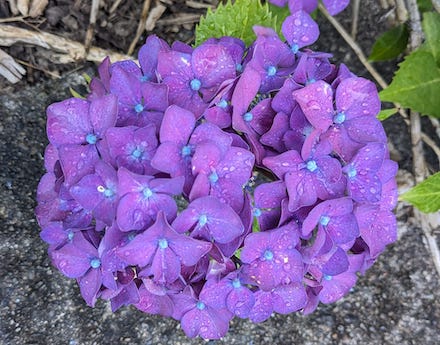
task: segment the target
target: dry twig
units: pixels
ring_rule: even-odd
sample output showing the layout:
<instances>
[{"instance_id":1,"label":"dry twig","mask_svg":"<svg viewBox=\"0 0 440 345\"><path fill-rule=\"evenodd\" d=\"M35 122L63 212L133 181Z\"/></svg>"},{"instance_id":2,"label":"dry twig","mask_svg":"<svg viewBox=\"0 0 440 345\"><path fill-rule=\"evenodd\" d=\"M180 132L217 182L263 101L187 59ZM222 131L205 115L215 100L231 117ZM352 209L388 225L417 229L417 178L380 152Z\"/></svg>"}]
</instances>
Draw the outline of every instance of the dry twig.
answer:
<instances>
[{"instance_id":1,"label":"dry twig","mask_svg":"<svg viewBox=\"0 0 440 345\"><path fill-rule=\"evenodd\" d=\"M85 46L85 54L86 56L90 48L91 43L93 36L95 26L100 4L100 0L92 0L92 4L91 9L89 23L88 28L86 34L84 46Z\"/></svg>"},{"instance_id":2,"label":"dry twig","mask_svg":"<svg viewBox=\"0 0 440 345\"><path fill-rule=\"evenodd\" d=\"M421 183L428 175L428 170L427 168L423 150L420 114L412 111L410 113L412 151L413 159L413 171L416 184ZM434 232L440 225L440 220L439 213L425 214L420 211L416 208L414 208L414 213L415 217L419 222L426 239L434 264L439 275L440 275L440 252ZM410 49L413 50L417 49L421 45L423 38L423 33L421 25L421 20L417 2L416 0L407 0L408 11L410 18L410 26L411 30L410 37Z\"/></svg>"},{"instance_id":3,"label":"dry twig","mask_svg":"<svg viewBox=\"0 0 440 345\"><path fill-rule=\"evenodd\" d=\"M351 36L355 41L357 33L359 16L360 0L354 0L353 2L352 21Z\"/></svg>"},{"instance_id":4,"label":"dry twig","mask_svg":"<svg viewBox=\"0 0 440 345\"><path fill-rule=\"evenodd\" d=\"M40 16L44 11L48 4L49 0L32 0L31 5L29 11L29 16L33 18Z\"/></svg>"},{"instance_id":5,"label":"dry twig","mask_svg":"<svg viewBox=\"0 0 440 345\"><path fill-rule=\"evenodd\" d=\"M9 82L14 84L21 80L22 77L26 72L12 57L2 50L0 48L0 75L6 78Z\"/></svg>"},{"instance_id":6,"label":"dry twig","mask_svg":"<svg viewBox=\"0 0 440 345\"><path fill-rule=\"evenodd\" d=\"M150 7L151 3L151 0L145 0L144 3L141 15L138 25L135 37L131 43L129 48L127 52L128 55L132 55L141 35L145 29L146 25L146 21Z\"/></svg>"},{"instance_id":7,"label":"dry twig","mask_svg":"<svg viewBox=\"0 0 440 345\"><path fill-rule=\"evenodd\" d=\"M67 63L82 60L84 57L85 48L83 44L52 34L43 32L37 32L8 25L0 24L0 46L10 46L16 43L23 43L41 47L52 50L54 53L52 56L57 63ZM85 58L89 61L100 62L108 55L112 61L117 61L127 59L132 59L132 57L96 47L91 47Z\"/></svg>"},{"instance_id":8,"label":"dry twig","mask_svg":"<svg viewBox=\"0 0 440 345\"><path fill-rule=\"evenodd\" d=\"M146 31L152 31L155 27L157 22L165 11L166 10L166 6L162 5L163 4L158 1L156 1L156 5L150 12L146 21Z\"/></svg>"},{"instance_id":9,"label":"dry twig","mask_svg":"<svg viewBox=\"0 0 440 345\"><path fill-rule=\"evenodd\" d=\"M198 22L200 18L200 14L185 13L183 14L178 16L178 17L162 19L157 22L161 24L162 25L170 25L175 24L180 25L190 23Z\"/></svg>"}]
</instances>

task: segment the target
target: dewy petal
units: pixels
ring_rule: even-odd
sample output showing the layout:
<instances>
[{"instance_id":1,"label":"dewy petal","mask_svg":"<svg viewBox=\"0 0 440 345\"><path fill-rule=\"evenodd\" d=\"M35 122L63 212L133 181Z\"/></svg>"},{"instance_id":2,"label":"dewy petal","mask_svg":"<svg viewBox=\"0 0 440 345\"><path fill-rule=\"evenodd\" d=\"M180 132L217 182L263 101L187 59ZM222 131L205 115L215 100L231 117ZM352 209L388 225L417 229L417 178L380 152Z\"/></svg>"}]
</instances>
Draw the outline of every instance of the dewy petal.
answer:
<instances>
[{"instance_id":1,"label":"dewy petal","mask_svg":"<svg viewBox=\"0 0 440 345\"><path fill-rule=\"evenodd\" d=\"M273 308L275 312L282 314L287 314L301 309L305 306L307 301L307 297L305 289L302 283L291 283L287 285L283 285L276 287L272 293L273 299Z\"/></svg>"},{"instance_id":2,"label":"dewy petal","mask_svg":"<svg viewBox=\"0 0 440 345\"><path fill-rule=\"evenodd\" d=\"M114 95L109 94L109 95L104 96L93 100L90 105L90 120L93 127L94 132L98 137L102 138L106 130L115 125L117 117L118 107L118 98Z\"/></svg>"},{"instance_id":3,"label":"dewy petal","mask_svg":"<svg viewBox=\"0 0 440 345\"><path fill-rule=\"evenodd\" d=\"M86 142L86 135L92 132L92 127L89 116L89 111L90 103L84 100L77 98L71 98L57 103L51 104L47 110L47 135L50 142L56 146L67 144L82 144Z\"/></svg>"},{"instance_id":4,"label":"dewy petal","mask_svg":"<svg viewBox=\"0 0 440 345\"><path fill-rule=\"evenodd\" d=\"M205 43L197 47L192 53L191 62L195 77L200 80L203 88L219 87L222 82L226 80L235 78L236 71L235 64L227 50L222 45L208 44Z\"/></svg>"},{"instance_id":5,"label":"dewy petal","mask_svg":"<svg viewBox=\"0 0 440 345\"><path fill-rule=\"evenodd\" d=\"M59 155L62 168L64 174L65 182L69 186L77 182L86 175L94 172L94 167L99 158L99 156L95 145L64 145L59 148Z\"/></svg>"},{"instance_id":6,"label":"dewy petal","mask_svg":"<svg viewBox=\"0 0 440 345\"><path fill-rule=\"evenodd\" d=\"M168 86L164 84L158 84L149 82L145 82L141 84L141 91L144 102L144 108L148 111L156 111L163 112L167 109L168 105Z\"/></svg>"},{"instance_id":7,"label":"dewy petal","mask_svg":"<svg viewBox=\"0 0 440 345\"><path fill-rule=\"evenodd\" d=\"M293 13L285 19L282 25L282 32L288 43L297 50L298 49L312 44L318 39L319 35L319 30L318 26L308 13L304 11L300 10Z\"/></svg>"},{"instance_id":8,"label":"dewy petal","mask_svg":"<svg viewBox=\"0 0 440 345\"><path fill-rule=\"evenodd\" d=\"M283 179L286 173L299 170L299 166L303 161L300 155L296 150L290 150L276 156L266 157L263 160L263 165L270 169L279 179Z\"/></svg>"},{"instance_id":9,"label":"dewy petal","mask_svg":"<svg viewBox=\"0 0 440 345\"><path fill-rule=\"evenodd\" d=\"M86 302L88 306L94 307L97 300L98 294L101 287L102 279L102 275L100 269L90 269L86 274L78 279L79 286L80 288L81 294Z\"/></svg>"},{"instance_id":10,"label":"dewy petal","mask_svg":"<svg viewBox=\"0 0 440 345\"><path fill-rule=\"evenodd\" d=\"M323 81L321 80L314 83L310 84L303 88L295 91L293 93L294 98L299 104L309 122L316 128L324 132L328 129L333 122L334 109L333 108L333 92L331 86Z\"/></svg>"},{"instance_id":11,"label":"dewy petal","mask_svg":"<svg viewBox=\"0 0 440 345\"><path fill-rule=\"evenodd\" d=\"M170 141L175 143L184 144L188 142L190 136L194 129L196 120L194 114L187 110L175 105L171 105L165 112L160 131L160 142L165 142Z\"/></svg>"},{"instance_id":12,"label":"dewy petal","mask_svg":"<svg viewBox=\"0 0 440 345\"><path fill-rule=\"evenodd\" d=\"M253 322L257 323L262 322L266 320L270 317L273 312L273 297L271 292L267 292L262 290L259 290L254 293L255 303L249 315L249 319Z\"/></svg>"},{"instance_id":13,"label":"dewy petal","mask_svg":"<svg viewBox=\"0 0 440 345\"><path fill-rule=\"evenodd\" d=\"M336 100L336 108L338 112L342 112L346 114L348 119L361 116L373 116L377 115L381 107L381 103L377 91L377 89L374 83L366 79L359 77L353 77L341 81L336 90L335 98Z\"/></svg>"},{"instance_id":14,"label":"dewy petal","mask_svg":"<svg viewBox=\"0 0 440 345\"><path fill-rule=\"evenodd\" d=\"M180 261L176 254L169 248L164 249L158 248L153 258L151 265L151 272L153 276L154 281L161 283L171 283L175 281L179 276L181 271Z\"/></svg>"},{"instance_id":15,"label":"dewy petal","mask_svg":"<svg viewBox=\"0 0 440 345\"><path fill-rule=\"evenodd\" d=\"M334 16L341 12L342 11L349 5L350 1L351 0L323 0L324 5L330 14L330 15Z\"/></svg>"},{"instance_id":16,"label":"dewy petal","mask_svg":"<svg viewBox=\"0 0 440 345\"><path fill-rule=\"evenodd\" d=\"M158 54L160 50L167 50L170 48L165 41L159 38L155 35L151 35L147 37L146 42L139 50L138 57L141 68L144 76L147 80L152 81L156 81L156 72L158 60Z\"/></svg>"}]
</instances>

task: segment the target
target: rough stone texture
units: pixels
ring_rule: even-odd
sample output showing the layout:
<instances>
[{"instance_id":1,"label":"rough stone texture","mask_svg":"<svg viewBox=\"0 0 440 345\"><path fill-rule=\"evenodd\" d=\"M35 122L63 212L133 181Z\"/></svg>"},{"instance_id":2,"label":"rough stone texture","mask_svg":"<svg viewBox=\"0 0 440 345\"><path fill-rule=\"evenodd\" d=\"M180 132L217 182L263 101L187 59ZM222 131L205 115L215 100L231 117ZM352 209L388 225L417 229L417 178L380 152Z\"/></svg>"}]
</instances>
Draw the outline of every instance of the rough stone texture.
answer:
<instances>
[{"instance_id":1,"label":"rough stone texture","mask_svg":"<svg viewBox=\"0 0 440 345\"><path fill-rule=\"evenodd\" d=\"M81 298L75 281L64 277L52 267L46 252L47 246L39 239L39 229L33 214L36 187L43 170L42 154L47 143L45 131L45 108L51 103L68 97L68 87L84 83L78 73L58 81L49 81L9 96L0 96L0 303L0 344L16 345L29 344L67 344L71 345L98 344L205 344L203 340L188 340L176 322L170 319L145 315L133 308L122 308L113 315L106 302L100 301L94 309L87 307ZM333 305L321 305L314 314L307 316L296 314L286 316L276 315L266 322L258 324L236 319L232 322L229 334L221 341L211 341L212 344L359 344L379 345L388 344L438 344L440 337L440 282L425 245L421 230L411 223L410 208L400 204L397 211L399 222L399 240L387 249L370 271L360 279L350 295ZM407 136L403 135L401 122L397 119L385 123L391 139L402 154L401 166L408 166ZM336 56L350 65L353 55L346 61L347 50L339 49L337 43L332 43L329 49L338 52ZM337 36L329 27L321 41L334 42ZM357 73L365 75L361 67L354 67Z\"/></svg>"}]
</instances>

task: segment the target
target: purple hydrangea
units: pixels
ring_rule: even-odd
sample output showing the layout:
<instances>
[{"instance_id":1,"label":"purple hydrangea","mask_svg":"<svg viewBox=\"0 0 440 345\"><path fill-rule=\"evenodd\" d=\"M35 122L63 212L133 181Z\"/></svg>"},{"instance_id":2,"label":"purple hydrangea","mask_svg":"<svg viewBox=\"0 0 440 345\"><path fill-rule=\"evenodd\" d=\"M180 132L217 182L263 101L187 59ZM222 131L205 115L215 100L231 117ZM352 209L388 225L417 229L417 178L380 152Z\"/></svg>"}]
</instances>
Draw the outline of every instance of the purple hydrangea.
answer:
<instances>
[{"instance_id":1,"label":"purple hydrangea","mask_svg":"<svg viewBox=\"0 0 440 345\"><path fill-rule=\"evenodd\" d=\"M139 65L132 61L111 62L105 58L90 86L91 94L85 99L73 98L53 104L47 109L47 133L49 140L44 163L47 171L38 185L36 215L53 264L66 276L77 280L86 303L92 307L98 298L109 300L113 311L125 305L133 305L142 312L176 318L189 337L219 339L227 333L230 320L235 316L261 323L274 313L313 312L320 303L332 303L343 297L390 243L396 241L396 219L392 212L397 202L396 163L390 160L383 128L376 116L381 107L375 85L366 79L355 76L344 66L330 64L329 54L309 51L306 47L316 40L319 31L310 16L318 1L273 1L278 6L289 6L292 13L282 25L285 42L270 28L254 27L257 38L248 48L237 38L210 39L196 48L177 42L170 46L156 36L150 36L139 52ZM349 1L323 1L330 13L341 11Z\"/></svg>"}]
</instances>

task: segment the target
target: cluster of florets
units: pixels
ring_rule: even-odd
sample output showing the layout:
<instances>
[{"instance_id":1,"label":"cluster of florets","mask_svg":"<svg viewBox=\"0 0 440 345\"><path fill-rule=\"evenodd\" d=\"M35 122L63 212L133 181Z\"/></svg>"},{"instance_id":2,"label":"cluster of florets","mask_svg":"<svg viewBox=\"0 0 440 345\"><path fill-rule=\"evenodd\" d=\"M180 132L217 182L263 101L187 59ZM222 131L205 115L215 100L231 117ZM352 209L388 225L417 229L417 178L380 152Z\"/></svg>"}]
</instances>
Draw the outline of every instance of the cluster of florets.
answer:
<instances>
[{"instance_id":1,"label":"cluster of florets","mask_svg":"<svg viewBox=\"0 0 440 345\"><path fill-rule=\"evenodd\" d=\"M261 323L273 313L312 312L320 302L328 304L339 299L354 286L358 272L363 273L396 237L395 218L391 211L396 203L396 164L389 159L384 129L375 116L380 111L380 101L374 84L330 63L328 54L301 49L311 42L312 32L297 30L299 18L287 19L283 29L287 42L283 42L271 28L255 27L256 41L248 48L237 38L210 39L196 48L180 43L169 45L152 35L139 52L139 65L132 61L111 63L107 58L99 68L99 77L92 80L88 99L73 98L50 105L47 111L47 133L50 142L45 153L46 173L39 184L37 216L54 265L66 276L77 279L81 293L88 305L93 306L98 298L110 300L113 311L124 305L132 305L146 313L170 316L180 321L184 331L189 337L219 338L225 335L230 320L235 316Z\"/></svg>"}]
</instances>

